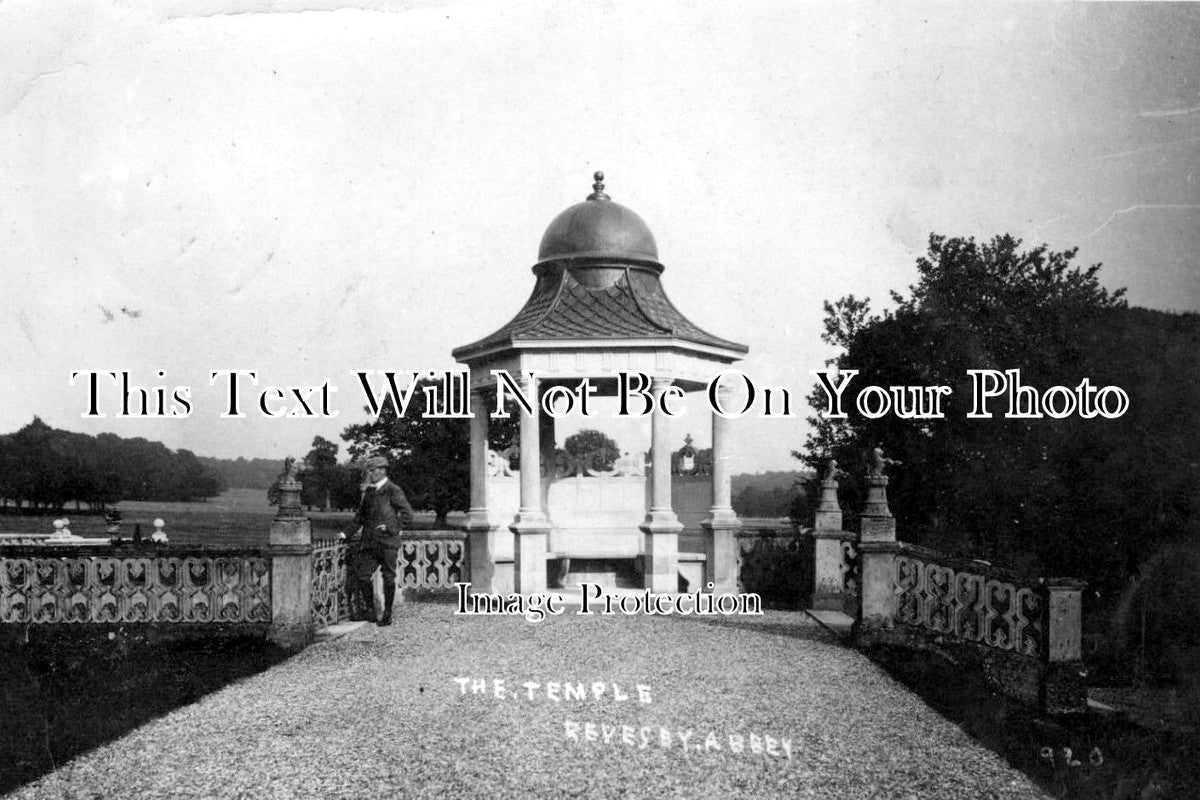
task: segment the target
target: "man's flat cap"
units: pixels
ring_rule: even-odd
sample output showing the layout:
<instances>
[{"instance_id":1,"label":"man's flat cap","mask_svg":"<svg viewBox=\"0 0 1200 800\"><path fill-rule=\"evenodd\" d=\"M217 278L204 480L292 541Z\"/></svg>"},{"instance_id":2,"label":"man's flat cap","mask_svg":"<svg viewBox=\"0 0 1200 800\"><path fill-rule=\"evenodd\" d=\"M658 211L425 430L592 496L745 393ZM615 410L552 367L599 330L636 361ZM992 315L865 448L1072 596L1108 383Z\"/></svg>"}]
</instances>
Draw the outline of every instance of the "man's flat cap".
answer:
<instances>
[{"instance_id":1,"label":"man's flat cap","mask_svg":"<svg viewBox=\"0 0 1200 800\"><path fill-rule=\"evenodd\" d=\"M365 463L365 469L384 468L388 468L388 459L383 456L374 456L367 459Z\"/></svg>"}]
</instances>

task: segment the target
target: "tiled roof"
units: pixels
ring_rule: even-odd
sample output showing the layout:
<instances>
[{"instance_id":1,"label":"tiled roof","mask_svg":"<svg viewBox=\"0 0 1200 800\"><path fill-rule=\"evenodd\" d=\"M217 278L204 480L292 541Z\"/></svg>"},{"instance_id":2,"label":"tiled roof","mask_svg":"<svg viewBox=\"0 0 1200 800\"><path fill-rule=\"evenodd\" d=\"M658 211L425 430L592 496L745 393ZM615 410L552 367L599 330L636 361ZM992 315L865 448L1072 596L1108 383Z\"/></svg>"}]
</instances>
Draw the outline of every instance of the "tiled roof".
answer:
<instances>
[{"instance_id":1,"label":"tiled roof","mask_svg":"<svg viewBox=\"0 0 1200 800\"><path fill-rule=\"evenodd\" d=\"M529 300L512 320L494 333L474 343L455 349L453 355L457 358L511 344L516 340L649 339L675 338L698 344L741 352L747 352L746 346L722 339L704 331L681 314L665 295L658 275L643 270L627 268L615 284L600 288L589 288L577 282L568 269L545 272L539 276Z\"/></svg>"}]
</instances>

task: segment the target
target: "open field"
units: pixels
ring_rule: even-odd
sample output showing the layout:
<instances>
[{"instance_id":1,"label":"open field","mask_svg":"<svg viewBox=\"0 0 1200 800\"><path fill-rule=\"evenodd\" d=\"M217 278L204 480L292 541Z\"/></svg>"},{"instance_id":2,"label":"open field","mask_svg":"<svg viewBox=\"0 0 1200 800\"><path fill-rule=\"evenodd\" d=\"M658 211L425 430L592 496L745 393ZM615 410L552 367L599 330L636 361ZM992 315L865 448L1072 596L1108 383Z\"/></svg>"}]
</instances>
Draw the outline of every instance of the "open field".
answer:
<instances>
[{"instance_id":1,"label":"open field","mask_svg":"<svg viewBox=\"0 0 1200 800\"><path fill-rule=\"evenodd\" d=\"M122 537L131 537L135 526L139 524L145 537L154 531L153 521L158 517L165 521L164 529L172 543L241 546L266 545L270 522L276 509L267 503L266 492L252 489L232 489L206 502L121 502L116 506L122 515ZM330 538L342 531L349 532L354 528L352 512L307 512L312 525L314 539ZM24 515L0 516L0 533L52 533L54 516ZM106 538L104 517L100 515L74 514L69 507L64 514L70 522L71 533L88 538ZM417 527L429 527L432 523L432 514L418 514Z\"/></svg>"}]
</instances>

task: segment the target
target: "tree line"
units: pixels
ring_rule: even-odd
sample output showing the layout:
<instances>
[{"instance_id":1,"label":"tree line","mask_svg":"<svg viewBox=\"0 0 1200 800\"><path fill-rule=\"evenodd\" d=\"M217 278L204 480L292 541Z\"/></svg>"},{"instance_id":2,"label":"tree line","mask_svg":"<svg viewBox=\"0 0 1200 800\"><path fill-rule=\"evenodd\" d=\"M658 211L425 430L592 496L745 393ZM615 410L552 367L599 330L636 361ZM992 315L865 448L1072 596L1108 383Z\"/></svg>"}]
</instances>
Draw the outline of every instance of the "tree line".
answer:
<instances>
[{"instance_id":1,"label":"tree line","mask_svg":"<svg viewBox=\"0 0 1200 800\"><path fill-rule=\"evenodd\" d=\"M811 417L814 432L795 456L824 477L829 458L836 458L848 525L864 499L868 455L876 445L902 464L890 469L889 501L902 539L1044 575L1068 575L1089 581L1090 596L1108 606L1147 560L1168 543L1200 540L1200 406L1193 395L1200 382L1200 316L1127 307L1122 291L1109 292L1098 282L1099 265L1076 267L1074 250L1055 252L1044 246L1028 248L1009 235L987 241L931 236L928 253L917 261L918 281L905 292L892 292L893 307L877 314L867 301L850 296L825 304L825 341L837 349L836 366L860 371L845 393L846 420ZM1074 386L1086 377L1095 385L1122 386L1130 396L1129 410L1119 418L968 419L972 395L967 369L1021 369L1021 382L1043 389L1056 385ZM950 386L943 419L902 419L892 413L872 420L857 411L857 392L868 386ZM826 394L815 387L808 402L817 411L825 409Z\"/></svg>"},{"instance_id":2,"label":"tree line","mask_svg":"<svg viewBox=\"0 0 1200 800\"><path fill-rule=\"evenodd\" d=\"M232 459L198 456L200 463L221 475L226 485L232 488L258 489L265 492L273 485L279 473L282 463L281 459L251 458L240 457Z\"/></svg>"},{"instance_id":3,"label":"tree line","mask_svg":"<svg viewBox=\"0 0 1200 800\"><path fill-rule=\"evenodd\" d=\"M122 500L182 501L212 497L226 490L226 486L218 473L205 467L192 452L184 449L172 451L160 443L140 438L123 438L107 432L94 436L54 429L35 416L33 421L14 433L0 436L0 507L37 512L62 510L72 500L78 508L101 509Z\"/></svg>"}]
</instances>

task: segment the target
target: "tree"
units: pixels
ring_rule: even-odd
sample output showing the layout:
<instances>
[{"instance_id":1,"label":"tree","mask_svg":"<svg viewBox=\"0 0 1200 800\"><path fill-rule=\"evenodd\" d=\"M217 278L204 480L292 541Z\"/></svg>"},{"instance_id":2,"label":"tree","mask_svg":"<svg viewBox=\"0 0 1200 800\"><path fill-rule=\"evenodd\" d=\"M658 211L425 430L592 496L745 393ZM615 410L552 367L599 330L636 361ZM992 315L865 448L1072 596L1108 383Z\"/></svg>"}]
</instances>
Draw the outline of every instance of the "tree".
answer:
<instances>
[{"instance_id":1,"label":"tree","mask_svg":"<svg viewBox=\"0 0 1200 800\"><path fill-rule=\"evenodd\" d=\"M1099 266L1075 267L1075 250L1052 252L1045 245L1026 249L1012 236L999 236L986 243L934 235L927 254L917 261L918 281L904 293L892 293L894 309L872 315L866 302L850 297L826 306L826 342L842 348L835 361L839 368L859 370L843 397L848 419L841 422L817 419L799 459L822 472L831 455L845 471L843 505L850 511L861 504L867 454L878 444L904 464L890 474L889 498L902 538L1047 574L1072 574L1110 595L1123 583L1129 567L1167 537L1194 529L1200 475L1186 461L1200 444L1194 400L1188 403L1186 386L1200 375L1195 348L1199 325L1157 312L1126 308L1121 291L1109 292L1098 281ZM1130 410L1120 419L1002 419L1003 405L991 419L967 419L972 397L969 369L1020 369L1022 383L1041 390L1054 385L1076 386L1085 376L1095 385L1121 385L1131 396ZM951 386L941 419L900 419L894 412L871 420L856 411L858 392L870 386ZM825 392L814 391L809 402L818 411L825 407ZM1178 331L1167 336L1160 329L1165 325Z\"/></svg>"},{"instance_id":2,"label":"tree","mask_svg":"<svg viewBox=\"0 0 1200 800\"><path fill-rule=\"evenodd\" d=\"M332 480L329 487L330 495L330 505L337 510L357 509L361 498L361 482L362 474L361 470L349 463L338 464L332 475Z\"/></svg>"},{"instance_id":3,"label":"tree","mask_svg":"<svg viewBox=\"0 0 1200 800\"><path fill-rule=\"evenodd\" d=\"M140 438L126 439L107 433L93 436L54 429L36 417L31 423L14 433L0 438L0 496L13 499L18 507L25 501L33 510L61 510L67 501L74 501L78 509L84 504L99 510L122 499L173 501L210 497L226 489L220 476L205 466L188 450L171 451L161 444Z\"/></svg>"},{"instance_id":4,"label":"tree","mask_svg":"<svg viewBox=\"0 0 1200 800\"><path fill-rule=\"evenodd\" d=\"M755 518L776 518L793 515L797 511L802 512L804 508L798 508L798 503L802 505L802 484L798 482L793 486L765 488L752 484L746 486L732 496L732 506L740 517Z\"/></svg>"},{"instance_id":5,"label":"tree","mask_svg":"<svg viewBox=\"0 0 1200 800\"><path fill-rule=\"evenodd\" d=\"M590 470L605 471L612 470L621 454L618 444L610 437L600 431L593 429L584 429L566 438L562 450Z\"/></svg>"},{"instance_id":6,"label":"tree","mask_svg":"<svg viewBox=\"0 0 1200 800\"><path fill-rule=\"evenodd\" d=\"M327 511L331 509L333 489L338 479L337 473L339 466L337 458L338 445L318 435L313 440L311 449L304 459L307 469L301 474L302 490L302 502L308 506L321 506Z\"/></svg>"},{"instance_id":7,"label":"tree","mask_svg":"<svg viewBox=\"0 0 1200 800\"><path fill-rule=\"evenodd\" d=\"M438 524L444 524L449 510L467 510L469 503L469 419L426 418L426 386L436 386L435 381L419 381L403 417L398 417L391 402L384 402L381 413L373 421L348 426L342 433L352 458L358 459L375 454L386 454L391 462L392 472L415 508L434 510ZM516 439L517 413L510 413L509 419L490 419L489 424L489 447L497 450L505 448Z\"/></svg>"}]
</instances>

